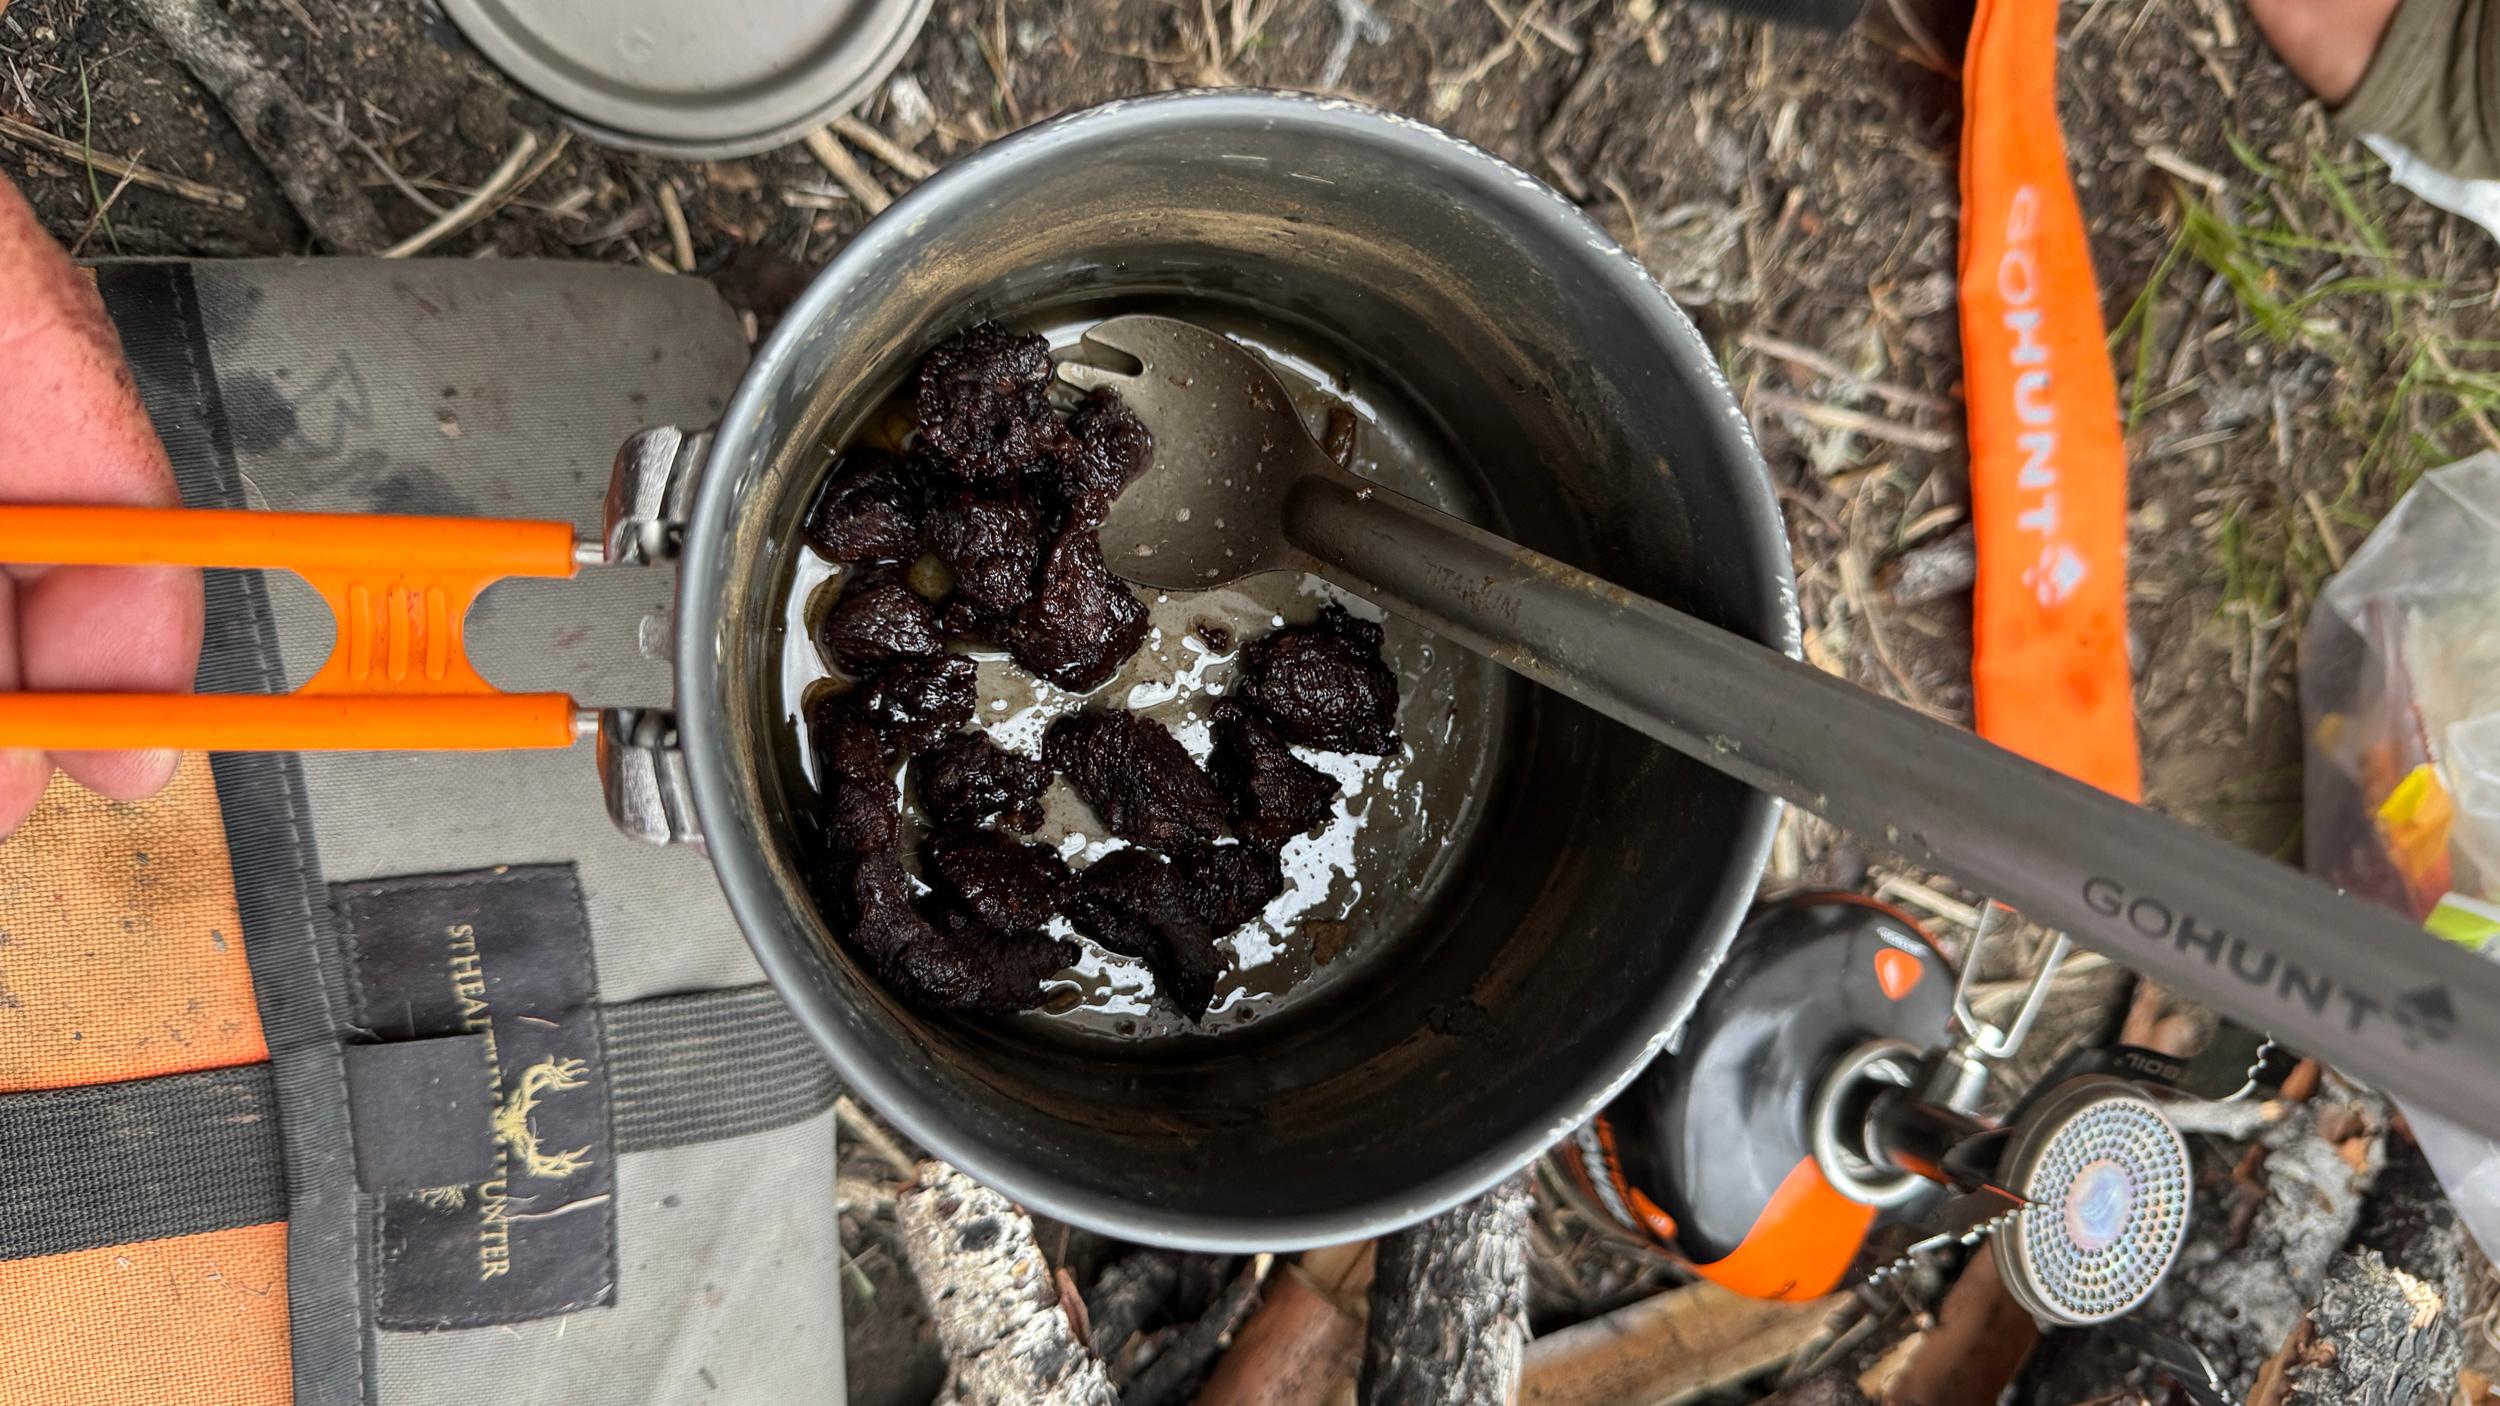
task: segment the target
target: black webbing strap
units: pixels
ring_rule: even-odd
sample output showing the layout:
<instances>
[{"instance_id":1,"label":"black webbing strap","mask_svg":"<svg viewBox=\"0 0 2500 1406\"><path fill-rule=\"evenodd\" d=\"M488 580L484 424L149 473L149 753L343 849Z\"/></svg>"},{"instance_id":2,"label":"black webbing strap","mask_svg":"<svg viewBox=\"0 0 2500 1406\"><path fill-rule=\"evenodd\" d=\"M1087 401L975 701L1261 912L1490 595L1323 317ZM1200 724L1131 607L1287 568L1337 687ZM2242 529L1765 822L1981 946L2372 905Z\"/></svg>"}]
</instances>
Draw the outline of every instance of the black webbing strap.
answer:
<instances>
[{"instance_id":1,"label":"black webbing strap","mask_svg":"<svg viewBox=\"0 0 2500 1406\"><path fill-rule=\"evenodd\" d=\"M256 1065L75 1088L0 1095L0 1261L274 1222L292 1216L280 1130L283 1113L272 1066ZM652 1151L762 1132L804 1120L828 1109L841 1089L829 1066L770 987L761 984L602 1006L617 1144L621 1153Z\"/></svg>"},{"instance_id":2,"label":"black webbing strap","mask_svg":"<svg viewBox=\"0 0 2500 1406\"><path fill-rule=\"evenodd\" d=\"M287 1215L285 1174L277 1156L276 1102L266 1064L122 1082L18 1093L0 1097L0 1259L45 1255L270 1223Z\"/></svg>"},{"instance_id":3,"label":"black webbing strap","mask_svg":"<svg viewBox=\"0 0 2500 1406\"><path fill-rule=\"evenodd\" d=\"M830 1107L840 1087L832 1069L771 987L757 986L653 998L603 1008L616 1140L621 1153L664 1149L773 1129L804 1120Z\"/></svg>"}]
</instances>

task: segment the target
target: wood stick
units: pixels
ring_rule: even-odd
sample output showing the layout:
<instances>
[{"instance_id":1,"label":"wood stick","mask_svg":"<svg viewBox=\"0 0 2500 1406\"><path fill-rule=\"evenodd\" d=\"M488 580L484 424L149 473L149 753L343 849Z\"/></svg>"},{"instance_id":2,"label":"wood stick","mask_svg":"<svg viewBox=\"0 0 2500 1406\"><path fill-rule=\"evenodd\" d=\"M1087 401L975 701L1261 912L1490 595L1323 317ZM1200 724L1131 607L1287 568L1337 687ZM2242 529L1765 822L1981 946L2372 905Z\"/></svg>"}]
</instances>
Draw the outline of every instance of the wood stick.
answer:
<instances>
[{"instance_id":1,"label":"wood stick","mask_svg":"<svg viewBox=\"0 0 2500 1406\"><path fill-rule=\"evenodd\" d=\"M1353 1384L1361 1364L1364 1338L1362 1322L1342 1309L1298 1266L1287 1265L1271 1275L1262 1305L1242 1330L1196 1398L1193 1406L1323 1406L1339 1386Z\"/></svg>"},{"instance_id":2,"label":"wood stick","mask_svg":"<svg viewBox=\"0 0 2500 1406\"><path fill-rule=\"evenodd\" d=\"M1239 1331L1260 1302L1265 1273L1273 1257L1262 1254L1241 1269L1199 1318L1167 1343L1161 1352L1121 1388L1122 1406L1174 1406L1189 1383L1201 1374L1222 1349L1225 1341Z\"/></svg>"},{"instance_id":3,"label":"wood stick","mask_svg":"<svg viewBox=\"0 0 2500 1406\"><path fill-rule=\"evenodd\" d=\"M1530 1202L1529 1178L1521 1173L1473 1201L1378 1242L1367 1345L1361 1377L1362 1398L1371 1406L1508 1406L1517 1398L1527 1336L1526 1218Z\"/></svg>"},{"instance_id":4,"label":"wood stick","mask_svg":"<svg viewBox=\"0 0 2500 1406\"><path fill-rule=\"evenodd\" d=\"M247 210L247 198L241 194L193 180L145 168L127 159L91 149L13 118L0 115L0 138L67 159L91 163L98 171L126 179L138 186L236 212Z\"/></svg>"},{"instance_id":5,"label":"wood stick","mask_svg":"<svg viewBox=\"0 0 2500 1406\"><path fill-rule=\"evenodd\" d=\"M802 140L810 154L856 199L873 215L882 212L892 204L892 197L865 170L828 129L821 128L806 134Z\"/></svg>"},{"instance_id":6,"label":"wood stick","mask_svg":"<svg viewBox=\"0 0 2500 1406\"><path fill-rule=\"evenodd\" d=\"M841 138L864 151L907 179L915 182L924 181L934 174L935 168L930 162L898 144L876 128L852 116L844 115L835 117L830 125Z\"/></svg>"},{"instance_id":7,"label":"wood stick","mask_svg":"<svg viewBox=\"0 0 2500 1406\"><path fill-rule=\"evenodd\" d=\"M1938 1311L1938 1322L1898 1374L1885 1387L1882 1406L1959 1406L1997 1400L2039 1339L2039 1325L2005 1290L1992 1252L1984 1248L1972 1256Z\"/></svg>"},{"instance_id":8,"label":"wood stick","mask_svg":"<svg viewBox=\"0 0 2500 1406\"><path fill-rule=\"evenodd\" d=\"M1179 1276L1179 1260L1172 1252L1148 1249L1132 1253L1102 1271L1086 1304L1091 1326L1091 1344L1106 1363L1116 1365L1124 1348L1143 1322L1170 1298Z\"/></svg>"},{"instance_id":9,"label":"wood stick","mask_svg":"<svg viewBox=\"0 0 2500 1406\"><path fill-rule=\"evenodd\" d=\"M316 238L338 253L365 254L391 243L386 227L327 137L327 124L271 69L231 22L204 0L135 0L136 7L189 71L220 100L254 152L267 167Z\"/></svg>"},{"instance_id":10,"label":"wood stick","mask_svg":"<svg viewBox=\"0 0 2500 1406\"><path fill-rule=\"evenodd\" d=\"M1060 1303L1055 1280L1036 1242L1031 1220L1011 1203L946 1164L924 1163L917 1184L896 1203L907 1261L928 1302L937 1338L951 1366L951 1400L1028 1403L1034 1406L1118 1406L1119 1399L1095 1356L1079 1341Z\"/></svg>"},{"instance_id":11,"label":"wood stick","mask_svg":"<svg viewBox=\"0 0 2500 1406\"><path fill-rule=\"evenodd\" d=\"M1838 1297L1795 1303L1748 1298L1706 1281L1662 1293L1530 1343L1521 1398L1522 1406L1667 1406L1740 1383L1790 1359L1822 1338Z\"/></svg>"}]
</instances>

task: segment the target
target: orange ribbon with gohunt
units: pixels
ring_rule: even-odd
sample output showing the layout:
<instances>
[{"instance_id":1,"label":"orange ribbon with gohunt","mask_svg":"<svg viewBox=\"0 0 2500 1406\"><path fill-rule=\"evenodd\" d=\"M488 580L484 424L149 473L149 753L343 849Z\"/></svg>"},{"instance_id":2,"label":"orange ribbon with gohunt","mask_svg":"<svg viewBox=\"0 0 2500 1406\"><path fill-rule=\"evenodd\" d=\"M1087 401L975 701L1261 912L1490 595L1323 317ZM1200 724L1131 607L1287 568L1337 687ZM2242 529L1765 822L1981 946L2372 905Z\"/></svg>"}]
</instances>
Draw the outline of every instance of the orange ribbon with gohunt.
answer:
<instances>
[{"instance_id":1,"label":"orange ribbon with gohunt","mask_svg":"<svg viewBox=\"0 0 2500 1406\"><path fill-rule=\"evenodd\" d=\"M2141 781L2126 634L2126 462L2116 394L2084 224L2071 186L2056 105L2056 35L2059 7L2053 0L1980 0L1966 56L1960 290L1977 570L1974 606L1974 701L1978 732L2000 745L2129 800L2139 799Z\"/></svg>"}]
</instances>

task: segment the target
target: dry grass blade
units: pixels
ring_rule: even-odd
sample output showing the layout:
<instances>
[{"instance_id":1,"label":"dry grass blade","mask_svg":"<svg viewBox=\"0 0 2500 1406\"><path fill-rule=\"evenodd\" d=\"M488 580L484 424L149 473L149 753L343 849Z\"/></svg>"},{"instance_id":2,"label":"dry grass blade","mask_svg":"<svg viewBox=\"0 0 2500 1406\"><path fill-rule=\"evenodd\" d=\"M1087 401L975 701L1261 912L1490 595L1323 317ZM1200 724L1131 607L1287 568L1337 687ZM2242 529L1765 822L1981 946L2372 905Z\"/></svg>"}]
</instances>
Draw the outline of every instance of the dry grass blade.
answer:
<instances>
[{"instance_id":1,"label":"dry grass blade","mask_svg":"<svg viewBox=\"0 0 2500 1406\"><path fill-rule=\"evenodd\" d=\"M1789 414L1827 428L1862 434L1870 438L1930 452L1950 451L1958 441L1953 433L1897 424L1879 417L1771 391L1757 391L1750 397L1756 408Z\"/></svg>"},{"instance_id":2,"label":"dry grass blade","mask_svg":"<svg viewBox=\"0 0 2500 1406\"><path fill-rule=\"evenodd\" d=\"M819 129L805 135L803 142L810 154L855 199L872 215L882 212L892 204L892 198L869 174L833 134L830 129Z\"/></svg>"},{"instance_id":3,"label":"dry grass blade","mask_svg":"<svg viewBox=\"0 0 2500 1406\"><path fill-rule=\"evenodd\" d=\"M1764 333L1748 331L1740 335L1740 344L1766 356L1800 365L1832 381L1869 392L1895 405L1949 414L1958 408L1955 402L1943 397L1858 373L1837 360L1813 348Z\"/></svg>"},{"instance_id":4,"label":"dry grass blade","mask_svg":"<svg viewBox=\"0 0 2500 1406\"><path fill-rule=\"evenodd\" d=\"M2226 193L2228 184L2223 176L2190 160L2166 147L2156 146L2145 149L2144 154L2148 163L2180 179L2202 187L2218 195Z\"/></svg>"},{"instance_id":5,"label":"dry grass blade","mask_svg":"<svg viewBox=\"0 0 2500 1406\"><path fill-rule=\"evenodd\" d=\"M681 272L692 272L694 265L694 253L689 229L682 205L673 183L663 180L657 187L656 196L670 240L677 269Z\"/></svg>"},{"instance_id":6,"label":"dry grass blade","mask_svg":"<svg viewBox=\"0 0 2500 1406\"><path fill-rule=\"evenodd\" d=\"M379 253L382 258L409 258L483 217L498 199L521 187L522 168L539 149L539 138L533 133L524 131L501 163L482 185L423 229Z\"/></svg>"},{"instance_id":7,"label":"dry grass blade","mask_svg":"<svg viewBox=\"0 0 2500 1406\"><path fill-rule=\"evenodd\" d=\"M243 195L193 180L144 168L133 160L83 148L80 142L65 139L8 116L0 116L0 136L16 144L69 160L88 162L98 171L159 192L232 211L245 211L249 204Z\"/></svg>"}]
</instances>

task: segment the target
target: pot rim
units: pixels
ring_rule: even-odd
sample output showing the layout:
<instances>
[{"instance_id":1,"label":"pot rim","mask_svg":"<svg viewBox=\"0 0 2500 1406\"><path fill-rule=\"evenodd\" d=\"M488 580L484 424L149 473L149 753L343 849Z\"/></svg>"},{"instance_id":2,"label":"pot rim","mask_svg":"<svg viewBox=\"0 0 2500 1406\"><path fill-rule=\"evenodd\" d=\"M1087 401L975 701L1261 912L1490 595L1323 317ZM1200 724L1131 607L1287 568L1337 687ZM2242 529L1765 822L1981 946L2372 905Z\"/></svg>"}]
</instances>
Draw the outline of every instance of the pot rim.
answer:
<instances>
[{"instance_id":1,"label":"pot rim","mask_svg":"<svg viewBox=\"0 0 2500 1406\"><path fill-rule=\"evenodd\" d=\"M713 643L720 625L718 589L742 485L732 470L755 450L753 431L802 345L845 298L874 291L897 248L974 191L1001 165L1042 160L1103 138L1185 121L1297 128L1316 141L1353 136L1458 174L1484 199L1552 226L1558 234L1597 253L1586 272L1606 283L1725 405L1725 419L1712 430L1740 496L1751 548L1773 567L1753 583L1770 644L1795 658L1800 653L1795 584L1785 528L1749 423L1699 330L1639 263L1558 191L1479 147L1417 120L1344 99L1262 90L1184 90L1104 103L1011 134L943 169L869 222L817 276L759 350L721 418L687 526L680 568L676 657L679 722L693 797L724 892L765 974L847 1083L921 1146L1035 1211L1108 1234L1176 1249L1239 1253L1354 1241L1402 1228L1478 1194L1517 1171L1598 1113L1670 1041L1706 983L1656 994L1652 1035L1621 1041L1557 1099L1553 1120L1521 1129L1417 1181L1403 1196L1305 1216L1211 1215L1100 1194L997 1158L952 1127L844 1028L831 993L807 971L808 955L757 935L780 920L788 905L765 862L761 839L736 825L729 736L715 705L723 660ZM1696 922L1714 964L1750 905L1776 829L1781 802L1750 791L1733 826L1733 859Z\"/></svg>"}]
</instances>

